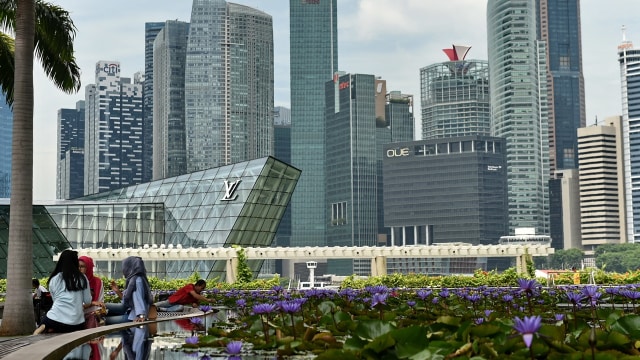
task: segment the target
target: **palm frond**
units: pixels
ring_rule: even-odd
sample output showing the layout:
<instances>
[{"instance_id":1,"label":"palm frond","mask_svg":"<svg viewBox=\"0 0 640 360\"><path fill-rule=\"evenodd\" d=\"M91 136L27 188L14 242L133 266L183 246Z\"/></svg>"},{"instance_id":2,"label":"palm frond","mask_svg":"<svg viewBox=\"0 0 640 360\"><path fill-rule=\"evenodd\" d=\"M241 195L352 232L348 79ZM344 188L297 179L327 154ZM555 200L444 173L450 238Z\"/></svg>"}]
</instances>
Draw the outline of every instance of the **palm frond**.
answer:
<instances>
[{"instance_id":1,"label":"palm frond","mask_svg":"<svg viewBox=\"0 0 640 360\"><path fill-rule=\"evenodd\" d=\"M13 32L15 28L15 15L16 5L15 0L0 0L0 31L5 30L11 32Z\"/></svg>"},{"instance_id":2,"label":"palm frond","mask_svg":"<svg viewBox=\"0 0 640 360\"><path fill-rule=\"evenodd\" d=\"M76 28L68 12L62 8L50 3L43 1L36 1L36 20L35 53L41 64L47 76L52 79L56 86L67 93L72 93L77 91L81 88L80 75L80 69L75 60L73 43L76 32Z\"/></svg>"},{"instance_id":3,"label":"palm frond","mask_svg":"<svg viewBox=\"0 0 640 360\"><path fill-rule=\"evenodd\" d=\"M15 43L14 39L6 34L0 32L0 90L5 96L6 100L9 105L12 105L13 101L14 66L15 63L14 58L14 51Z\"/></svg>"}]
</instances>

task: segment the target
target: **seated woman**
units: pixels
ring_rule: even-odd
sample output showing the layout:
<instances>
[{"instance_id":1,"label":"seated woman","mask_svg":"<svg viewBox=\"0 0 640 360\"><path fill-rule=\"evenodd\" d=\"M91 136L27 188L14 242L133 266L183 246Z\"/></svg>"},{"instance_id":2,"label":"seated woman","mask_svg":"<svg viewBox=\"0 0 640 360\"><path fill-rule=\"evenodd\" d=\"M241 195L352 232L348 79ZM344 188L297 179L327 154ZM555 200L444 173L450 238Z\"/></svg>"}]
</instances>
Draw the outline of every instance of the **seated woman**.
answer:
<instances>
[{"instance_id":1,"label":"seated woman","mask_svg":"<svg viewBox=\"0 0 640 360\"><path fill-rule=\"evenodd\" d=\"M131 256L124 259L122 263L122 270L126 279L124 292L119 289L115 281L111 281L110 287L123 301L119 304L114 304L110 303L106 304L108 312L105 322L107 325L131 321L138 322L144 321L153 316L149 316L150 305L153 303L153 297L151 293L144 263L141 257Z\"/></svg>"},{"instance_id":2,"label":"seated woman","mask_svg":"<svg viewBox=\"0 0 640 360\"><path fill-rule=\"evenodd\" d=\"M83 305L84 309L85 323L85 328L96 328L99 324L99 315L96 313L101 310L104 305L104 294L103 283L101 279L93 274L94 265L93 258L86 256L79 256L79 270L87 277L92 297L92 301Z\"/></svg>"},{"instance_id":3,"label":"seated woman","mask_svg":"<svg viewBox=\"0 0 640 360\"><path fill-rule=\"evenodd\" d=\"M35 330L34 334L39 334L45 331L63 333L84 329L84 321L83 303L91 303L91 296L88 281L85 275L80 272L77 252L72 250L64 250L61 254L55 267L49 278L48 287L53 299L53 303L52 307L43 318L42 324Z\"/></svg>"}]
</instances>

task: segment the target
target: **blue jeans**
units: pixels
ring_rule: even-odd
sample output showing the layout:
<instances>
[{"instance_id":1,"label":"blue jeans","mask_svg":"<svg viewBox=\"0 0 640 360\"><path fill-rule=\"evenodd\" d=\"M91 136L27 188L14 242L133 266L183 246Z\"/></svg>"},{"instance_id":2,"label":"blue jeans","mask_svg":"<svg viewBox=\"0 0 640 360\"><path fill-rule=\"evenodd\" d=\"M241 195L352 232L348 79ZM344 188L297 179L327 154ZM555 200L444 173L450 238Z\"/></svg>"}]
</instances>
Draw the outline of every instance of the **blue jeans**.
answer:
<instances>
[{"instance_id":1,"label":"blue jeans","mask_svg":"<svg viewBox=\"0 0 640 360\"><path fill-rule=\"evenodd\" d=\"M172 304L167 300L168 301L164 301L156 302L155 305L158 310L158 311L171 312L179 312L183 311L184 307L183 305L179 304Z\"/></svg>"},{"instance_id":2,"label":"blue jeans","mask_svg":"<svg viewBox=\"0 0 640 360\"><path fill-rule=\"evenodd\" d=\"M128 318L130 309L126 307L121 303L106 303L105 305L108 312L105 318L105 325L117 324L121 323L130 322Z\"/></svg>"}]
</instances>

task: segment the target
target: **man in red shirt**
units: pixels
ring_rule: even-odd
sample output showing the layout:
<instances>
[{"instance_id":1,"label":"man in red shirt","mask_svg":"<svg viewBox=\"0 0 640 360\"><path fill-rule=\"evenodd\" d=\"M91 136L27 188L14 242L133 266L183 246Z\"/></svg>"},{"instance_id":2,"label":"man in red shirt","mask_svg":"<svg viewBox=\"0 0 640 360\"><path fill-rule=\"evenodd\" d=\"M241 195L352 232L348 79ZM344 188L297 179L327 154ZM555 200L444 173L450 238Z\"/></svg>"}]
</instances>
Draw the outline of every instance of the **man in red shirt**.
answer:
<instances>
[{"instance_id":1,"label":"man in red shirt","mask_svg":"<svg viewBox=\"0 0 640 360\"><path fill-rule=\"evenodd\" d=\"M215 300L207 298L200 293L206 288L206 281L201 279L194 284L188 284L181 288L170 296L167 300L155 303L157 310L167 312L178 312L183 311L185 305L189 305L197 308L201 302L211 303Z\"/></svg>"}]
</instances>

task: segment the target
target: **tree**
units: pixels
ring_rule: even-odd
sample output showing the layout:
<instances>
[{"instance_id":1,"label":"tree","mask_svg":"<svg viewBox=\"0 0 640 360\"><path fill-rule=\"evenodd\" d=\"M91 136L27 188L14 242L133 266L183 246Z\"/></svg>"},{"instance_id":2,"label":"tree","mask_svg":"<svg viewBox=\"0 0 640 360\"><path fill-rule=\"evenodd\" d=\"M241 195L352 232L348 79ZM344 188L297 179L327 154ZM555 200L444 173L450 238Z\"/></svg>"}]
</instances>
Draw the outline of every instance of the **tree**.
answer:
<instances>
[{"instance_id":1,"label":"tree","mask_svg":"<svg viewBox=\"0 0 640 360\"><path fill-rule=\"evenodd\" d=\"M621 244L606 244L598 246L595 251L596 266L600 268L604 268L608 271L623 273L627 271L633 271L640 268L640 244L634 243L625 243Z\"/></svg>"},{"instance_id":2,"label":"tree","mask_svg":"<svg viewBox=\"0 0 640 360\"><path fill-rule=\"evenodd\" d=\"M549 264L552 269L570 269L575 266L576 268L580 268L580 265L583 259L583 254L582 250L573 248L573 249L562 250L558 250L553 254L549 256Z\"/></svg>"},{"instance_id":3,"label":"tree","mask_svg":"<svg viewBox=\"0 0 640 360\"><path fill-rule=\"evenodd\" d=\"M33 311L25 311L25 305L31 308L31 289L33 240L32 229L33 140L33 109L34 105L33 72L34 51L43 65L45 71L58 87L66 91L72 91L80 89L79 72L73 53L73 39L75 35L75 28L67 12L56 6L41 1L27 0L0 0L0 28L15 31L15 40L12 44L7 35L0 37L1 44L0 60L9 60L10 64L0 62L0 86L5 93L8 100L13 102L12 172L12 192L10 202L9 236L7 270L7 292L2 322L0 326L0 335L25 335L33 332L35 325ZM13 50L13 63L7 54ZM13 79L13 84L5 82L9 78ZM13 77L7 74L13 72Z\"/></svg>"}]
</instances>

